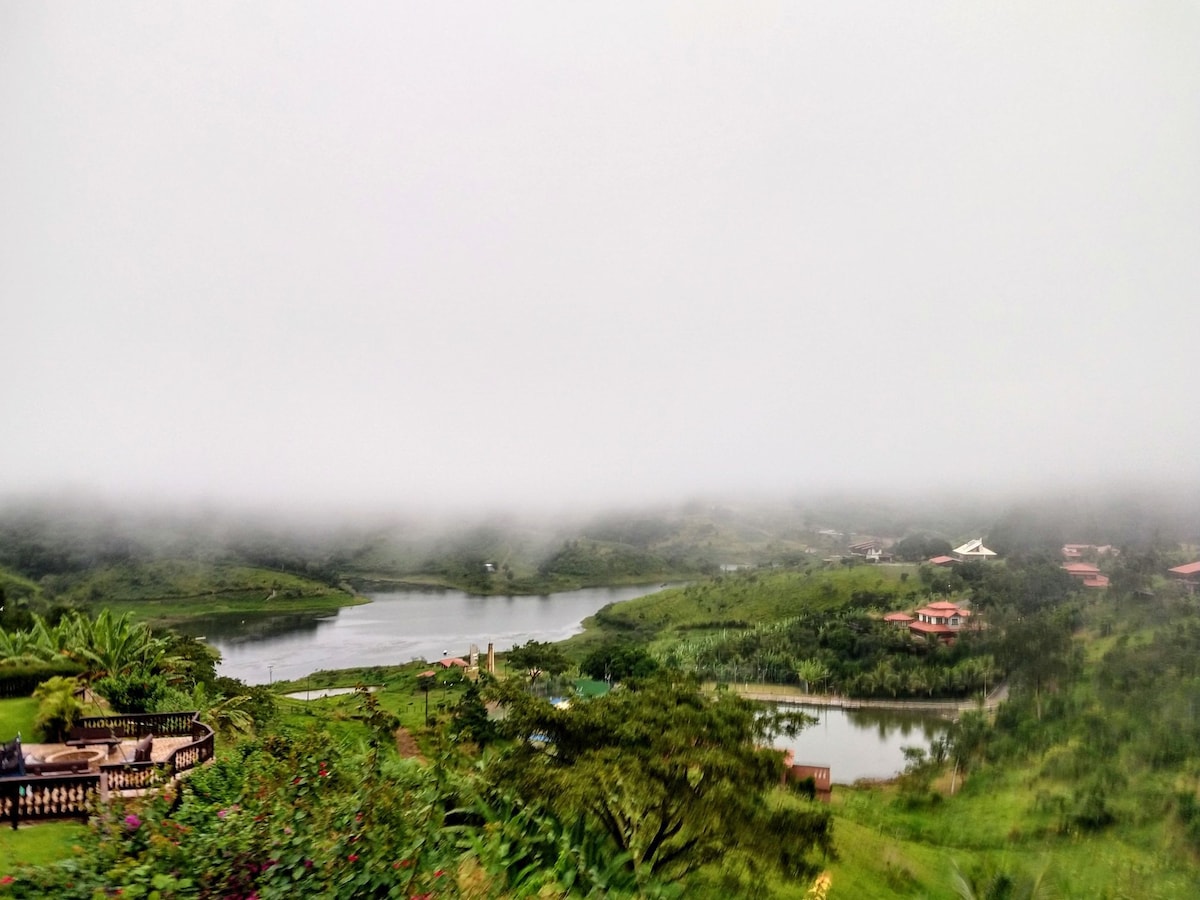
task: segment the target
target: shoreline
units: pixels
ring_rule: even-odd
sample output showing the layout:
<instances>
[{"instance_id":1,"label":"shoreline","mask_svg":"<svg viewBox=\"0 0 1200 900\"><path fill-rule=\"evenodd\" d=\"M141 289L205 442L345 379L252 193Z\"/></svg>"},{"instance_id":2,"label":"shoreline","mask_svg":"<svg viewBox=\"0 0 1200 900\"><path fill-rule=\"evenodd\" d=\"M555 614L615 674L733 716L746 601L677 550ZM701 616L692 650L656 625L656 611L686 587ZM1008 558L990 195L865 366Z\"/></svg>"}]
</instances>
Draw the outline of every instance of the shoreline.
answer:
<instances>
[{"instance_id":1,"label":"shoreline","mask_svg":"<svg viewBox=\"0 0 1200 900\"><path fill-rule=\"evenodd\" d=\"M731 684L730 689L745 699L760 701L845 709L864 709L868 708L918 712L955 719L962 713L976 710L993 712L1008 696L1008 686L1004 681L982 699L950 700L893 700L869 698L856 698L833 694L812 694L800 692L783 686L775 686L744 684Z\"/></svg>"}]
</instances>

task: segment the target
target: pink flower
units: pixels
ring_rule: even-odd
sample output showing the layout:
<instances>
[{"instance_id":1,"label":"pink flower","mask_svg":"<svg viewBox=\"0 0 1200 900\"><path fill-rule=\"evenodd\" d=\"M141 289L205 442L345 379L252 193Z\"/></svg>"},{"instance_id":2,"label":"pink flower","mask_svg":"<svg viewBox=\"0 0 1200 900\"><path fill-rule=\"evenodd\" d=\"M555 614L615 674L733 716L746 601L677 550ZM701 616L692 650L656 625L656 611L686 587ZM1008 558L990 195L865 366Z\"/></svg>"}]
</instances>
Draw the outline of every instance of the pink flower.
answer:
<instances>
[{"instance_id":1,"label":"pink flower","mask_svg":"<svg viewBox=\"0 0 1200 900\"><path fill-rule=\"evenodd\" d=\"M139 828L142 822L136 814L131 814L126 816L124 821L126 826L131 830L135 830Z\"/></svg>"}]
</instances>

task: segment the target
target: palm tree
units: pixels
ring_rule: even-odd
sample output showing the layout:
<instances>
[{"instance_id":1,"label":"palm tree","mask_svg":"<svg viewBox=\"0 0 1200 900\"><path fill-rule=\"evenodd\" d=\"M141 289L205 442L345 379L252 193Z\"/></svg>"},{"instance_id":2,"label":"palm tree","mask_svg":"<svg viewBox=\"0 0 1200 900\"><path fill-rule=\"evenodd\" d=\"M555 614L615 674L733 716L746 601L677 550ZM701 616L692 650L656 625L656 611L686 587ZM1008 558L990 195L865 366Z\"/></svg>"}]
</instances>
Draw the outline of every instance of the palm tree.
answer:
<instances>
[{"instance_id":1,"label":"palm tree","mask_svg":"<svg viewBox=\"0 0 1200 900\"><path fill-rule=\"evenodd\" d=\"M154 670L169 666L178 661L167 657L168 640L154 636L149 627L143 623L131 623L129 612L115 619L109 610L105 608L94 621L79 614L62 622L68 632L68 650L79 661L88 667L90 675L95 677L124 674L134 669Z\"/></svg>"},{"instance_id":2,"label":"palm tree","mask_svg":"<svg viewBox=\"0 0 1200 900\"><path fill-rule=\"evenodd\" d=\"M952 865L952 883L955 891L961 900L1052 900L1058 895L1047 879L1047 870L1043 869L1035 876L1021 874L1014 876L1002 871L991 872L975 880L967 879L955 861Z\"/></svg>"}]
</instances>

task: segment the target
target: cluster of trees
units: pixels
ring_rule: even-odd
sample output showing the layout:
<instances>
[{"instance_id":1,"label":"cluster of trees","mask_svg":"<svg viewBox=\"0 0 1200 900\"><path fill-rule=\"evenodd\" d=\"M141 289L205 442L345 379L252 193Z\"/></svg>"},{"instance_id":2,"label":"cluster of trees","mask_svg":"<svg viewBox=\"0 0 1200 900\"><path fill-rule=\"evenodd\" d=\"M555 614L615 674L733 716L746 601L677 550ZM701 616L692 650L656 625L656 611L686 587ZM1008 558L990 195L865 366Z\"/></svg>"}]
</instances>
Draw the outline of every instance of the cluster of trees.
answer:
<instances>
[{"instance_id":1,"label":"cluster of trees","mask_svg":"<svg viewBox=\"0 0 1200 900\"><path fill-rule=\"evenodd\" d=\"M674 674L629 682L623 689L561 711L510 686L500 685L494 695L508 707L502 728L514 743L490 765L490 776L528 801L545 797L559 816L584 819L588 827L606 835L640 876L678 882L719 859L725 873L758 882L775 873L798 879L816 874L812 850L832 851L830 816L823 806L774 795L783 774L780 752L764 748L773 730L798 727L808 720L778 714L765 716L759 706L732 695L704 696L694 682Z\"/></svg>"},{"instance_id":2,"label":"cluster of trees","mask_svg":"<svg viewBox=\"0 0 1200 900\"><path fill-rule=\"evenodd\" d=\"M723 682L756 681L800 685L807 691L831 691L854 696L883 697L914 696L920 698L966 696L995 685L1002 675L986 634L964 634L953 644L914 639L909 633L854 608L825 613L807 612L778 624L682 644L664 656L668 664L680 666L705 679Z\"/></svg>"},{"instance_id":3,"label":"cluster of trees","mask_svg":"<svg viewBox=\"0 0 1200 900\"><path fill-rule=\"evenodd\" d=\"M518 678L486 686L482 695L507 705L507 717L488 724L478 688L464 696L447 727L430 733L429 763L396 757L393 720L369 692L358 695L363 738L338 742L318 728L275 727L222 752L215 762L153 797L112 802L96 819L71 861L10 873L5 896L89 898L119 890L124 896L319 897L546 896L669 897L694 888L699 895L745 896L765 889L768 879L808 879L816 870L819 853L832 854L831 818L826 807L781 789L782 754L762 747L769 728L801 725L787 717L763 717L756 706L729 695L709 699L688 680L658 678L631 682L625 690L562 710L524 690ZM482 727L489 750L480 760L474 753Z\"/></svg>"}]
</instances>

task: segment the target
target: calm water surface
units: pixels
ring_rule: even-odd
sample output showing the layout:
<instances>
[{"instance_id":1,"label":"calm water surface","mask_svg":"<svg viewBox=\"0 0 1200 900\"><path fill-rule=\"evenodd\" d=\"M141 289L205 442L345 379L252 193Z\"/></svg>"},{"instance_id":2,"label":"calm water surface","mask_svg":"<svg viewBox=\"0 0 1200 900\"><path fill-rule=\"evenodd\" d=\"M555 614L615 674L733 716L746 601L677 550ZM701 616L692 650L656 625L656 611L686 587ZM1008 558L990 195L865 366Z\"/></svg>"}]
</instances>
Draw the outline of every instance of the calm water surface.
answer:
<instances>
[{"instance_id":1,"label":"calm water surface","mask_svg":"<svg viewBox=\"0 0 1200 900\"><path fill-rule=\"evenodd\" d=\"M414 659L437 660L445 654L465 657L471 644L477 644L482 655L491 641L499 652L530 640L558 641L580 632L582 620L608 604L654 593L659 587L638 586L615 588L594 588L543 596L479 597L456 591L426 591L414 590L368 593L372 603L340 609L332 615L244 616L239 615L203 617L190 621L184 631L204 638L223 655L218 673L263 685L272 680L295 679L317 670L406 663Z\"/></svg>"},{"instance_id":2,"label":"calm water surface","mask_svg":"<svg viewBox=\"0 0 1200 900\"><path fill-rule=\"evenodd\" d=\"M833 783L850 784L861 778L892 778L906 767L902 748L912 746L928 750L932 740L946 732L950 724L946 720L921 714L881 709L846 710L834 708L787 705L781 704L783 708L799 709L819 719L818 723L806 729L795 738L781 737L774 742L777 748L792 750L796 764L829 765Z\"/></svg>"}]
</instances>

